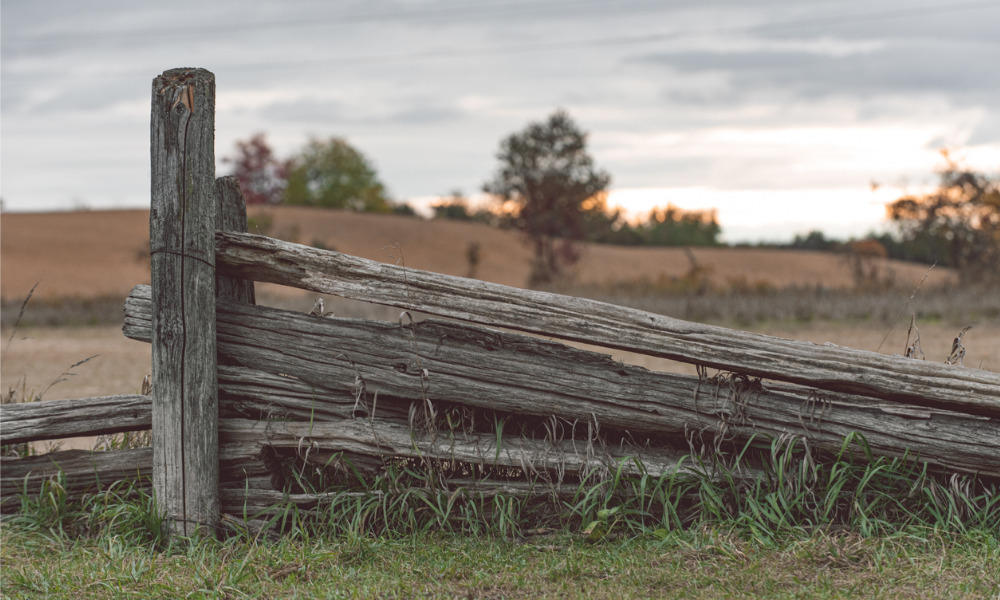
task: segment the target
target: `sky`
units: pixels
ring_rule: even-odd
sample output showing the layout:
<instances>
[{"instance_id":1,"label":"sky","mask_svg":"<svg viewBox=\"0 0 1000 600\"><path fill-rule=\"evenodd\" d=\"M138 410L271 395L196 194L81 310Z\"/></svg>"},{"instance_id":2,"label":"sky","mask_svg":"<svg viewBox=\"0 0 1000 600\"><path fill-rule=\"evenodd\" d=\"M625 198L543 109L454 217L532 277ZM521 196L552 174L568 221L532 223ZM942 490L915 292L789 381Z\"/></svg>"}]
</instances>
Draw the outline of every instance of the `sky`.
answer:
<instances>
[{"instance_id":1,"label":"sky","mask_svg":"<svg viewBox=\"0 0 1000 600\"><path fill-rule=\"evenodd\" d=\"M933 187L944 148L975 169L1000 170L1000 0L946 2L921 0L600 0L422 0L308 1L4 0L0 9L0 190L6 212L149 207L149 99L153 77L173 67L203 67L215 73L217 90L216 135L217 175L228 174L236 142L262 131L281 158L290 157L311 138L344 137L371 160L393 198L422 206L457 189L474 198L498 168L496 155L501 139L564 108L588 135L588 147L596 165L612 174L610 202L637 216L669 203L684 209L716 208L725 241L781 241L815 229L840 238L883 229L886 202Z\"/></svg>"}]
</instances>

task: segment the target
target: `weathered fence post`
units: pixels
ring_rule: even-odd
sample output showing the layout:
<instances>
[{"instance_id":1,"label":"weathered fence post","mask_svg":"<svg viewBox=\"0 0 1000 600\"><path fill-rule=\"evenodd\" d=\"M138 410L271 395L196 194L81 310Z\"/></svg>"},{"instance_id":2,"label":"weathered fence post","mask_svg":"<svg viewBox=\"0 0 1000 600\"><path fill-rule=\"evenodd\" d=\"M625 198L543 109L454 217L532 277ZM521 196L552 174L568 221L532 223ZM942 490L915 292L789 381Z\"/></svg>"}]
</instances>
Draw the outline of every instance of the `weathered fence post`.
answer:
<instances>
[{"instance_id":1,"label":"weathered fence post","mask_svg":"<svg viewBox=\"0 0 1000 600\"><path fill-rule=\"evenodd\" d=\"M152 395L153 481L155 496L167 519L171 534L191 536L206 528L211 535L219 520L218 471L218 399L216 366L215 263L214 240L216 208L214 140L215 76L204 69L172 69L155 78L152 85L150 246L153 313L152 320Z\"/></svg>"},{"instance_id":2,"label":"weathered fence post","mask_svg":"<svg viewBox=\"0 0 1000 600\"><path fill-rule=\"evenodd\" d=\"M216 229L221 231L246 233L248 229L246 202L235 176L218 177L215 182L217 198ZM254 281L221 275L216 277L217 298L244 304L255 304Z\"/></svg>"}]
</instances>

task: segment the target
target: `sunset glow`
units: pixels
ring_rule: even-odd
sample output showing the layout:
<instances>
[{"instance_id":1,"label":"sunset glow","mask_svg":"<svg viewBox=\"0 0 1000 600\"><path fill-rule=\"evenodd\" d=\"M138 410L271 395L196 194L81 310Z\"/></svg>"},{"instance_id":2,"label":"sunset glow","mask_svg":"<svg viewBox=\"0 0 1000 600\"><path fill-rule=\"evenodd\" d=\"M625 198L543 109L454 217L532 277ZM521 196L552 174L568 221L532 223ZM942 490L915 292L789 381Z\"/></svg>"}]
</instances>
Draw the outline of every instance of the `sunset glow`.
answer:
<instances>
[{"instance_id":1,"label":"sunset glow","mask_svg":"<svg viewBox=\"0 0 1000 600\"><path fill-rule=\"evenodd\" d=\"M684 210L699 210L716 209L718 219L723 231L723 241L733 243L752 241L788 241L792 235L820 228L833 237L861 236L870 231L885 229L885 204L898 198L902 193L901 188L881 187L876 190L862 189L722 190L703 187L688 188L630 189L612 191L608 203L610 207L622 207L630 220L645 218L652 209L670 203Z\"/></svg>"}]
</instances>

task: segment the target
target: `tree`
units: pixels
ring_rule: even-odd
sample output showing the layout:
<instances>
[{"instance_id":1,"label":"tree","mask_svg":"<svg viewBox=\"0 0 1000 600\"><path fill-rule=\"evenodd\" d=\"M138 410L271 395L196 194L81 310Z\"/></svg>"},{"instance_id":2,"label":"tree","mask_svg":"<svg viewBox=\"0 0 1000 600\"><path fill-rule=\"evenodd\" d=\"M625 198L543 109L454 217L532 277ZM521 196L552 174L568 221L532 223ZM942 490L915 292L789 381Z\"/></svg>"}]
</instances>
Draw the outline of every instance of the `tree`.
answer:
<instances>
[{"instance_id":1,"label":"tree","mask_svg":"<svg viewBox=\"0 0 1000 600\"><path fill-rule=\"evenodd\" d=\"M402 203L397 203L392 206L392 213L399 216L414 217L418 217L416 210L408 203L404 202Z\"/></svg>"},{"instance_id":2,"label":"tree","mask_svg":"<svg viewBox=\"0 0 1000 600\"><path fill-rule=\"evenodd\" d=\"M502 140L497 155L500 165L492 181L487 182L483 189L501 200L515 204L515 226L528 235L534 247L535 259L532 283L550 282L567 266L573 264L579 256L574 243L592 234L595 226L610 226L605 215L606 191L611 177L604 171L596 170L586 148L586 136L564 110L557 110L545 122L528 124L527 128Z\"/></svg>"},{"instance_id":3,"label":"tree","mask_svg":"<svg viewBox=\"0 0 1000 600\"><path fill-rule=\"evenodd\" d=\"M956 268L963 283L1000 279L1000 270L996 269L1000 261L1000 179L966 169L951 158L947 152L942 152L946 164L939 170L940 182L937 190L927 195L917 196L908 195L889 204L887 208L889 216L898 226L903 242L926 252L943 264Z\"/></svg>"},{"instance_id":4,"label":"tree","mask_svg":"<svg viewBox=\"0 0 1000 600\"><path fill-rule=\"evenodd\" d=\"M718 223L715 210L683 210L669 204L666 208L653 208L646 221L640 225L638 229L647 245L664 246L712 246L719 245L717 238L722 229Z\"/></svg>"},{"instance_id":5,"label":"tree","mask_svg":"<svg viewBox=\"0 0 1000 600\"><path fill-rule=\"evenodd\" d=\"M287 182L288 166L286 162L280 161L276 158L263 133L256 133L249 140L236 142L236 157L224 157L222 163L233 163L234 167L232 175L236 176L243 194L248 205L261 204L279 204L282 200Z\"/></svg>"},{"instance_id":6,"label":"tree","mask_svg":"<svg viewBox=\"0 0 1000 600\"><path fill-rule=\"evenodd\" d=\"M626 222L618 211L607 213L608 227L591 236L591 241L611 244L637 246L716 246L721 244L717 239L722 230L718 223L715 210L684 210L669 204L664 208L660 207L652 209L644 220L634 223Z\"/></svg>"},{"instance_id":7,"label":"tree","mask_svg":"<svg viewBox=\"0 0 1000 600\"><path fill-rule=\"evenodd\" d=\"M825 237L824 233L820 230L811 230L808 234L804 235L800 234L796 235L788 247L795 249L822 251L829 251L834 249L840 245L834 240Z\"/></svg>"},{"instance_id":8,"label":"tree","mask_svg":"<svg viewBox=\"0 0 1000 600\"><path fill-rule=\"evenodd\" d=\"M389 213L394 209L384 186L379 180L375 170L365 156L341 138L334 137L326 141L312 139L298 156L291 161L284 201L289 204L307 205L350 210Z\"/></svg>"},{"instance_id":9,"label":"tree","mask_svg":"<svg viewBox=\"0 0 1000 600\"><path fill-rule=\"evenodd\" d=\"M460 190L456 189L451 192L450 196L435 203L432 207L434 214L433 218L438 219L469 221L473 219L473 215L469 209L468 201L464 196Z\"/></svg>"}]
</instances>

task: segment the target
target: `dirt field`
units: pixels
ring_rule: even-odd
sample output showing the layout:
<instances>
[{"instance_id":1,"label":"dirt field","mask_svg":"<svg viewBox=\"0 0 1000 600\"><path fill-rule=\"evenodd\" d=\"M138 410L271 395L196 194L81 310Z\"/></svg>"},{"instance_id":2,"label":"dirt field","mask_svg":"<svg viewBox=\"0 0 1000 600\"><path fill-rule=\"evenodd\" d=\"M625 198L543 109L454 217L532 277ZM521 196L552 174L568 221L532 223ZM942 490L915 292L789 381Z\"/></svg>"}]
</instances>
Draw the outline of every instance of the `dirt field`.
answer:
<instances>
[{"instance_id":1,"label":"dirt field","mask_svg":"<svg viewBox=\"0 0 1000 600\"><path fill-rule=\"evenodd\" d=\"M15 331L2 330L4 349L0 367L0 380L5 400L12 392L19 401L39 396L46 400L137 393L141 390L142 377L150 372L151 356L150 345L125 338L119 327L86 327L34 328ZM93 447L93 438L66 440L63 449ZM84 364L72 366L86 359Z\"/></svg>"},{"instance_id":2,"label":"dirt field","mask_svg":"<svg viewBox=\"0 0 1000 600\"><path fill-rule=\"evenodd\" d=\"M23 298L35 283L39 283L36 294L39 298L113 296L124 298L133 285L148 282L148 211L132 210L26 214L4 213L0 219L0 293L6 299ZM516 232L498 230L479 224L450 221L427 221L395 216L352 213L300 207L278 207L251 211L258 221L271 220L270 236L386 262L402 261L410 267L463 276L471 274L467 254L470 244L478 243L480 259L474 275L482 280L522 287L528 281L530 250ZM778 288L790 285L848 287L853 283L849 269L841 257L829 253L757 249L708 248L692 250L699 265L707 269L712 280L723 287L732 281L764 282ZM582 285L606 285L623 282L678 277L688 271L690 263L682 248L634 248L587 245L575 270L575 280ZM885 264L906 287L917 284L928 270L923 266L888 260ZM934 269L924 285L940 285L952 276L944 269ZM295 296L301 292L265 285L263 292Z\"/></svg>"}]
</instances>

